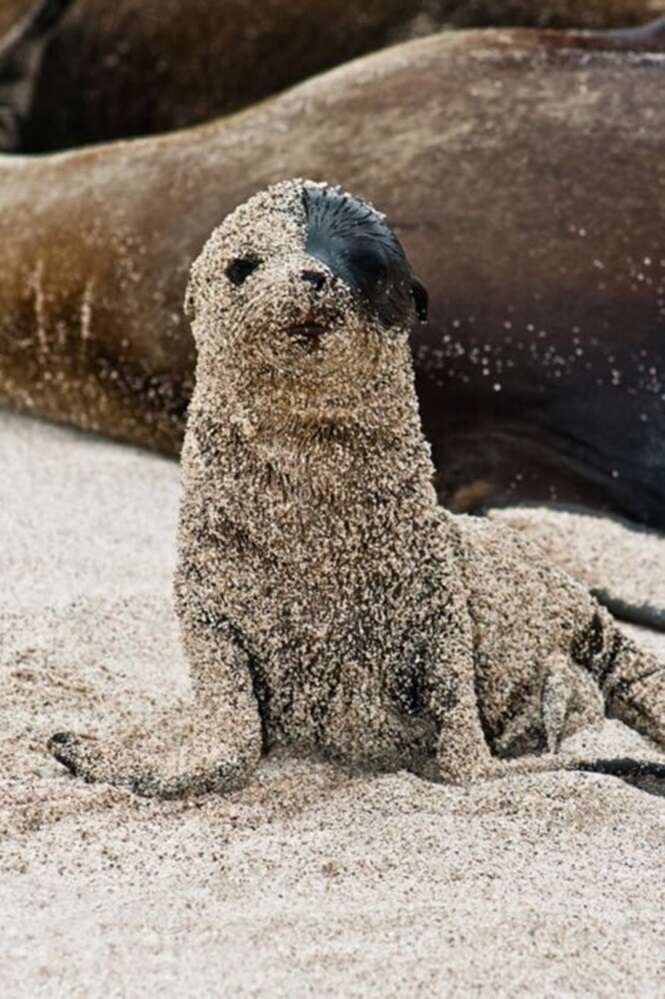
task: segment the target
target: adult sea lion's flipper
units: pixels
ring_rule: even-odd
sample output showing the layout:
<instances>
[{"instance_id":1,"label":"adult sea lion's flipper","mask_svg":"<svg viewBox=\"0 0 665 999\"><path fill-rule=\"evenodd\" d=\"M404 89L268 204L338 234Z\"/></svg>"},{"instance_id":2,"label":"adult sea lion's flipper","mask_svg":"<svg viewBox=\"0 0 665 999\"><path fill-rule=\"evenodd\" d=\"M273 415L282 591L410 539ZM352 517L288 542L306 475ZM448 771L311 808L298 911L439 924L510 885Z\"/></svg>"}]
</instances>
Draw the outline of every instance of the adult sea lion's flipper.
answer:
<instances>
[{"instance_id":1,"label":"adult sea lion's flipper","mask_svg":"<svg viewBox=\"0 0 665 999\"><path fill-rule=\"evenodd\" d=\"M612 48L631 50L662 51L665 47L665 14L651 21L636 27L607 30L593 33L595 37L606 40Z\"/></svg>"},{"instance_id":2,"label":"adult sea lion's flipper","mask_svg":"<svg viewBox=\"0 0 665 999\"><path fill-rule=\"evenodd\" d=\"M22 20L0 40L0 152L12 152L20 148L22 124L30 108L43 54L50 37L73 0L39 0Z\"/></svg>"},{"instance_id":3,"label":"adult sea lion's flipper","mask_svg":"<svg viewBox=\"0 0 665 999\"><path fill-rule=\"evenodd\" d=\"M626 520L598 516L581 508L531 505L525 504L513 506L496 506L485 511L488 516L507 524L539 545L553 562L588 586L594 596L617 617L623 620L665 631L665 537Z\"/></svg>"}]
</instances>

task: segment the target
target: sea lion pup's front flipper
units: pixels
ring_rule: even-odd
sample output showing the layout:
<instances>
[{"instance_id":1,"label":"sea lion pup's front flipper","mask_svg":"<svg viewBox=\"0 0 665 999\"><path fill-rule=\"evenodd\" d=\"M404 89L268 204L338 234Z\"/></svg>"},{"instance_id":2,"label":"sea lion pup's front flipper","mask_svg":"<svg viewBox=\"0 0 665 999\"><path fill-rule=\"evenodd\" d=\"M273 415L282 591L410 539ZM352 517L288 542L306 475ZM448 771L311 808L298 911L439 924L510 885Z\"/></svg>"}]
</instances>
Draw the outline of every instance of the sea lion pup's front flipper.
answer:
<instances>
[{"instance_id":1,"label":"sea lion pup's front flipper","mask_svg":"<svg viewBox=\"0 0 665 999\"><path fill-rule=\"evenodd\" d=\"M587 586L591 593L618 618L665 631L665 583L662 570L665 559L665 536L618 517L602 517L582 508L523 504L491 507L483 511L491 520L507 525L538 545L550 561Z\"/></svg>"},{"instance_id":2,"label":"sea lion pup's front flipper","mask_svg":"<svg viewBox=\"0 0 665 999\"><path fill-rule=\"evenodd\" d=\"M114 739L100 743L65 732L53 734L47 745L51 753L74 774L89 782L100 782L126 787L142 796L172 798L213 792L226 793L243 786L253 775L261 755L262 743L261 724L246 655L223 625L208 616L191 614L184 639L191 660L195 691L195 704L184 725L182 715L161 719L160 730L149 739ZM179 729L182 734L177 738L171 734Z\"/></svg>"},{"instance_id":3,"label":"sea lion pup's front flipper","mask_svg":"<svg viewBox=\"0 0 665 999\"><path fill-rule=\"evenodd\" d=\"M73 0L39 0L23 20L0 40L0 152L12 152L20 150L22 124L30 109L37 77L45 48L52 35Z\"/></svg>"}]
</instances>

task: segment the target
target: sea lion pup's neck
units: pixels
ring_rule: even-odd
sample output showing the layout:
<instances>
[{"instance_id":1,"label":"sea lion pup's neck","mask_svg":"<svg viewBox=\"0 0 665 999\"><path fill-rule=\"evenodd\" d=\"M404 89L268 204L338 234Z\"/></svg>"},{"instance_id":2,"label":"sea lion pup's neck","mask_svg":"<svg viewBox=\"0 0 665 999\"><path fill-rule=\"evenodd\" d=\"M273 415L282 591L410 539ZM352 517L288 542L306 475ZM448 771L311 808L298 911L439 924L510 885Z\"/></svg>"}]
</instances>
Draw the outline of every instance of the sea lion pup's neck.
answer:
<instances>
[{"instance_id":1,"label":"sea lion pup's neck","mask_svg":"<svg viewBox=\"0 0 665 999\"><path fill-rule=\"evenodd\" d=\"M235 364L232 373L201 357L189 419L191 446L186 448L186 455L196 449L197 463L213 475L225 475L232 466L239 489L248 487L250 482L261 483L267 497L272 494L311 509L311 499L317 500L316 516L322 515L321 505L329 501L334 507L360 495L368 506L397 504L402 497L420 492L420 503L436 504L432 483L430 447L422 434L410 354L404 339L381 346L368 361L367 378L357 371L333 384L316 376L291 382L281 373L254 370L248 378L237 378L239 364Z\"/></svg>"}]
</instances>

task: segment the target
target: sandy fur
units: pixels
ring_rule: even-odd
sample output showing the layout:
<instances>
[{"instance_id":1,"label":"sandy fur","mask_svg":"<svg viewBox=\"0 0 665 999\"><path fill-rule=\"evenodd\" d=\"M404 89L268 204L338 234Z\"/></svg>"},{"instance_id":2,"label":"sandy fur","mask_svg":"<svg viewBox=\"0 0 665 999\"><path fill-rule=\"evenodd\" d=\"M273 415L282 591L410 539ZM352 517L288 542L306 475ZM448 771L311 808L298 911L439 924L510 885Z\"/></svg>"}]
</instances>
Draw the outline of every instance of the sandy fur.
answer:
<instances>
[{"instance_id":1,"label":"sandy fur","mask_svg":"<svg viewBox=\"0 0 665 999\"><path fill-rule=\"evenodd\" d=\"M87 779L127 785L144 794L172 795L239 788L251 778L263 751L279 742L324 754L353 768L392 770L405 768L437 780L458 782L525 771L579 766L575 757L522 755L531 751L556 750L561 738L604 713L620 718L661 745L665 743L665 669L651 654L639 651L583 587L549 564L534 547L498 525L451 515L436 505L429 448L421 431L407 339L414 308L406 305L401 323L386 329L373 314L373 302L362 302L323 265L305 252L306 224L301 180L275 185L236 210L211 237L193 269L188 302L198 349L197 378L182 461L184 487L176 578L177 607L197 700L184 744L155 756L135 742L91 745L64 733L51 742L56 757ZM287 331L315 315L328 330L317 342L304 342ZM240 288L226 277L230 262L252 256L260 265ZM324 286L315 292L303 276L314 268L323 276Z\"/></svg>"}]
</instances>

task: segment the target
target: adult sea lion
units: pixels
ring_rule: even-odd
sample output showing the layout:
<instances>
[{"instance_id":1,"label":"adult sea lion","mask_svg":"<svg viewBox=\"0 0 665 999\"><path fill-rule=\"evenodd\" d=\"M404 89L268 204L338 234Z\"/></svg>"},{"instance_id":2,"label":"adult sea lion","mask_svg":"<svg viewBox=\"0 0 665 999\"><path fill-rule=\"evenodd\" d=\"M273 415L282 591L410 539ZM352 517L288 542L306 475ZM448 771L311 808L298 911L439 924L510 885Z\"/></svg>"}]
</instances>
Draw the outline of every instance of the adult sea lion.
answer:
<instances>
[{"instance_id":1,"label":"adult sea lion","mask_svg":"<svg viewBox=\"0 0 665 999\"><path fill-rule=\"evenodd\" d=\"M633 645L583 587L549 564L534 546L490 521L452 515L437 505L429 447L421 430L407 335L415 317L427 314L427 296L385 220L366 203L323 184L292 181L273 186L237 209L213 234L193 268L187 304L199 353L183 455L184 495L181 510L176 600L196 697L186 738L158 753L137 740L97 743L59 732L48 743L56 758L85 779L129 786L138 793L163 797L234 790L251 779L263 751L279 743L325 754L354 769L409 770L431 779L458 783L535 771L563 769L665 777L665 764L585 760L557 752L560 738L605 711L665 747L665 665Z\"/></svg>"},{"instance_id":2,"label":"adult sea lion","mask_svg":"<svg viewBox=\"0 0 665 999\"><path fill-rule=\"evenodd\" d=\"M638 24L665 10L665 0L433 0L419 0L406 4L399 0L365 0L361 6L341 0L283 0L258 4L250 0L225 0L223 7L204 0L77 0L46 54L41 72L34 72L31 84L36 86L34 104L22 135L22 151L41 152L179 128L245 107L307 77L359 55L393 43L440 30L443 26L514 25L597 28ZM27 12L34 0L0 0L0 32L10 30L15 20Z\"/></svg>"},{"instance_id":3,"label":"adult sea lion","mask_svg":"<svg viewBox=\"0 0 665 999\"><path fill-rule=\"evenodd\" d=\"M4 250L0 281L0 399L29 411L176 453L181 442L194 365L193 343L179 313L189 268L212 224L257 188L288 175L304 174L361 190L385 206L430 292L430 323L414 334L416 374L424 428L432 443L441 500L458 511L489 501L558 500L613 510L658 528L665 526L665 368L663 354L665 312L665 106L662 97L665 69L661 55L587 50L540 32L459 32L424 39L351 63L242 114L177 134L51 157L0 159L0 236Z\"/></svg>"},{"instance_id":4,"label":"adult sea lion","mask_svg":"<svg viewBox=\"0 0 665 999\"><path fill-rule=\"evenodd\" d=\"M623 0L460 0L459 0L451 6L449 15L451 25L457 28L515 26L564 29L569 28L600 29L629 27L646 22L665 10L662 0L646 0L635 2Z\"/></svg>"},{"instance_id":5,"label":"adult sea lion","mask_svg":"<svg viewBox=\"0 0 665 999\"><path fill-rule=\"evenodd\" d=\"M19 147L23 142L27 116L32 107L35 86L46 46L64 13L70 5L71 0L39 0L18 23L0 38L0 151L10 151Z\"/></svg>"}]
</instances>

